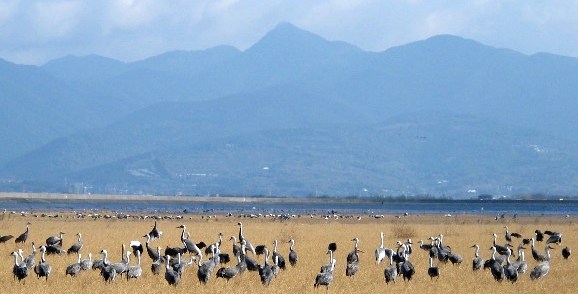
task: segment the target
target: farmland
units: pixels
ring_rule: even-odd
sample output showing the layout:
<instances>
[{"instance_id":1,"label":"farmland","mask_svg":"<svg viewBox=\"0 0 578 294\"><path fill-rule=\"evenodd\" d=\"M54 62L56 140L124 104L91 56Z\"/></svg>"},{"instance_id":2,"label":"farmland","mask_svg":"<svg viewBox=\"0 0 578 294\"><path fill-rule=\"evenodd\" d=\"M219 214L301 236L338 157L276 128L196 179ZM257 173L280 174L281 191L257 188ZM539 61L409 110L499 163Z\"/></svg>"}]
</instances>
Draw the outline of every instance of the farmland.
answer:
<instances>
[{"instance_id":1,"label":"farmland","mask_svg":"<svg viewBox=\"0 0 578 294\"><path fill-rule=\"evenodd\" d=\"M252 218L218 215L209 217L205 215L185 215L180 219L159 219L158 226L163 233L161 239L151 241L151 247L181 246L179 225L186 224L192 240L209 244L217 241L217 233L224 233L222 251L231 254L232 242L229 237L238 235L238 221L244 222L244 236L255 245L263 244L272 250L274 239L279 241L278 251L287 259L289 248L288 239L295 239L295 249L299 255L299 262L295 268L290 266L266 287L261 284L257 272L246 272L228 281L215 277L216 269L206 285L200 284L196 275L197 265L187 268L177 288L167 285L163 274L155 277L150 270L151 260L145 252L142 259L143 275L137 280L128 281L122 277L107 285L97 271L87 271L74 278L65 275L66 266L77 261L77 255L48 255L46 259L52 266L52 273L48 280L37 279L33 271L21 284L13 278L12 270L13 264L12 251L22 248L26 257L31 251L31 243L44 244L46 238L65 231L63 249L67 248L76 242L75 234L81 231L84 246L81 251L84 260L90 251L94 259L101 259L100 251L107 248L111 262L120 262L121 244L129 244L131 240L146 241L142 236L150 231L154 224L153 218L130 216L126 219L79 217L72 213L59 213L57 217L11 214L0 214L0 234L17 236L25 230L26 224L30 221L30 237L26 244L15 244L13 238L0 246L0 280L4 293L53 293L57 291L68 293L81 290L91 293L110 291L117 293L133 293L137 291L148 293L189 293L193 291L220 293L232 292L251 293L273 292L278 293L323 293L326 289L314 289L313 283L321 265L328 263L327 246L330 242L336 242L338 247L335 253L336 263L333 282L328 292L341 293L374 293L379 291L461 293L537 293L555 289L562 293L572 292L578 288L578 283L573 277L578 270L575 255L564 261L560 250L566 246L573 247L578 241L578 227L574 218L549 217L526 217L495 219L489 216L472 216L462 215L450 217L410 215L406 217L387 216L378 220L364 215L337 219L306 215L283 221L270 217ZM536 229L562 232L564 237L560 245L553 245L550 273L543 280L531 281L528 274L537 263L532 258L529 245L525 251L529 271L522 274L516 283L494 281L489 271L473 272L470 265L475 251L470 246L479 244L482 258L489 259L493 238L491 233L498 233L498 244L504 244L504 225L508 225L511 232L519 232L525 237L531 237ZM400 276L395 284L386 285L383 272L388 263L375 264L374 250L380 245L379 232L385 233L385 247L395 248L395 242L412 238L414 251L410 258L417 272L411 282L404 282ZM438 280L431 280L427 274L428 254L419 248L418 242L421 238L428 243L427 238L444 234L444 243L463 256L465 260L460 266L440 263L441 274ZM345 257L352 249L355 236L360 239L360 271L353 278L345 277ZM536 250L544 255L544 242L537 242ZM263 263L263 256L254 256L249 252L249 256ZM515 239L511 244L515 247L522 241ZM36 264L40 259L40 254L36 255ZM233 261L224 266L235 266Z\"/></svg>"}]
</instances>

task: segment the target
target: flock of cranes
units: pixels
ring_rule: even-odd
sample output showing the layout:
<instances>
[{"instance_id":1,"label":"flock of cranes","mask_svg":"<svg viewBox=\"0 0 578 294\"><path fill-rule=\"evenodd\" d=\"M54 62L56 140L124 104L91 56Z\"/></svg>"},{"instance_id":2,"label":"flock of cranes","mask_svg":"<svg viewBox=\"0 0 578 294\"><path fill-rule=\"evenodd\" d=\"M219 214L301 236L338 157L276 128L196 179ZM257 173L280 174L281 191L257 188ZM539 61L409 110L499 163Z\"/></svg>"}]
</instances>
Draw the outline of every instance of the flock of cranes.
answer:
<instances>
[{"instance_id":1,"label":"flock of cranes","mask_svg":"<svg viewBox=\"0 0 578 294\"><path fill-rule=\"evenodd\" d=\"M131 241L129 246L131 250L126 250L125 245L121 247L122 259L115 263L110 260L107 249L101 249L102 259L92 260L92 253L87 254L88 259L82 259L81 251L83 247L82 234L77 232L77 241L66 250L62 249L64 232L48 237L40 248L40 261L35 262L37 248L35 243L31 241L32 253L26 257L22 248L11 253L14 259L13 272L14 278L23 282L32 271L40 278L49 279L53 270L45 256L53 254L76 254L77 260L65 268L66 276L76 277L83 271L98 270L104 282L112 283L118 278L124 276L127 280L140 278L143 272L141 258L145 251L152 261L150 269L154 275L162 275L164 270L164 278L169 285L178 286L186 270L194 266L197 267L197 277L200 284L207 284L212 276L228 281L246 272L257 272L262 284L268 286L287 266L285 258L278 250L278 241L273 239L272 250L264 245L253 246L243 231L243 223L238 223L239 236L232 236L228 239L232 244L232 257L222 251L224 247L222 234L218 233L216 242L209 244L193 241L184 224L175 228L181 229L179 246L163 248L150 246L152 242L161 238L163 233L159 230L156 221L152 230L143 236L146 240L144 246L138 241ZM474 272L488 270L496 281L500 282L506 280L514 283L528 271L528 264L525 258L525 246L531 246L531 256L537 263L530 272L530 280L543 279L550 271L551 251L562 243L562 233L536 230L532 237L524 239L521 234L510 232L505 226L505 244L499 244L497 234L493 234L493 242L487 247L476 244L470 247L475 249L471 267ZM394 248L385 248L384 233L380 232L380 245L375 250L375 264L387 263L382 273L386 284L395 283L399 275L409 283L417 270L411 262L411 257L414 253L412 240L396 241ZM440 234L429 238L429 242L419 241L419 248L427 253L429 265L427 273L431 280L438 279L443 274L438 265L449 263L459 266L463 261L463 257L444 242L444 235ZM330 243L327 248L328 263L322 265L315 278L314 287L325 286L328 290L334 279L334 273L337 261L335 257L337 243ZM361 269L359 253L365 253L359 247L360 239L352 238L353 250L347 254L345 272L346 277L354 277ZM295 239L287 240L289 244L288 260L290 265L294 267L298 265L299 258L295 249ZM24 233L14 240L16 244L25 244L30 237L29 222ZM488 248L491 254L487 260L483 260L480 254L480 248ZM568 259L572 251L566 247L561 250L563 258ZM541 242L544 246L544 252L538 251L536 242ZM512 243L519 239L515 253ZM131 263L131 255L136 259ZM235 265L227 265L232 261Z\"/></svg>"}]
</instances>

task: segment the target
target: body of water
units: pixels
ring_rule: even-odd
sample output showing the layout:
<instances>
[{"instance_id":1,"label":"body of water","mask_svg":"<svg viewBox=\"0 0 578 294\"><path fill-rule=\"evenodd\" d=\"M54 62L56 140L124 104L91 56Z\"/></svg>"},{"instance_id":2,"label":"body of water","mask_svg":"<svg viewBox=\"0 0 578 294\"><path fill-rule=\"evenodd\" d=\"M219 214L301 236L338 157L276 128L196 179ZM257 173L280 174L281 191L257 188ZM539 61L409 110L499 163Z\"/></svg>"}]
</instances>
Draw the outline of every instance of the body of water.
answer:
<instances>
[{"instance_id":1,"label":"body of water","mask_svg":"<svg viewBox=\"0 0 578 294\"><path fill-rule=\"evenodd\" d=\"M255 214L260 213L321 214L333 211L338 213L371 214L401 214L405 213L414 214L476 214L497 215L501 214L536 215L565 215L578 216L578 201L503 201L480 201L476 200L458 201L388 201L372 203L333 203L329 200L322 203L317 202L289 203L253 202L213 202L149 201L145 200L133 201L71 200L39 200L35 199L27 200L14 200L2 199L0 203L0 209L19 212L50 211L108 211L132 213L136 212L153 213L157 212L168 213L236 213Z\"/></svg>"}]
</instances>

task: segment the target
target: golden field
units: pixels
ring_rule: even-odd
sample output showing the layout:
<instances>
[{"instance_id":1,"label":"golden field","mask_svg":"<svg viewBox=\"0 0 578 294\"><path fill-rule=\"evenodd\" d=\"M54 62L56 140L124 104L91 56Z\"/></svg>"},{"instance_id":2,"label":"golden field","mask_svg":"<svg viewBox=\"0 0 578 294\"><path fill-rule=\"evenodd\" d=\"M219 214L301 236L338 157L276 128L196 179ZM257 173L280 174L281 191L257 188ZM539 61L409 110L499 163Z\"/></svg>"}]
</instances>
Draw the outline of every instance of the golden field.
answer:
<instances>
[{"instance_id":1,"label":"golden field","mask_svg":"<svg viewBox=\"0 0 578 294\"><path fill-rule=\"evenodd\" d=\"M244 223L244 235L255 245L264 244L271 248L274 239L279 241L279 252L287 259L290 237L296 240L295 249L299 255L299 264L295 267L290 266L271 282L269 287L262 286L257 272L246 272L228 282L213 275L207 285L201 285L196 278L197 266L189 267L184 274L180 284L175 288L167 284L163 274L155 277L150 271L151 259L144 253L142 258L143 276L138 280L127 281L119 277L111 284L105 284L98 271L87 271L74 278L64 276L66 266L77 261L76 255L47 256L47 260L52 266L52 274L48 280L38 279L32 270L22 285L12 275L13 259L10 253L17 249L13 239L0 246L0 293L71 293L81 291L89 293L101 293L105 291L112 293L189 293L199 291L203 293L325 293L325 287L314 289L313 283L321 265L328 263L327 246L331 241L338 244L334 281L328 291L335 293L376 293L380 292L425 293L545 293L554 290L559 293L575 293L578 289L578 266L575 255L563 261L560 251L564 246L575 247L578 242L578 228L575 218L536 217L523 217L496 220L491 216L412 216L397 218L391 215L379 220L362 216L360 221L355 218L326 220L318 216L312 218L306 216L285 221L262 218L256 219L219 216L209 219L196 215L186 215L182 220L158 220L158 227L163 233L162 239L150 242L152 247L180 246L181 229L175 228L184 223L195 242L203 241L208 244L216 241L218 232L222 232L224 236L222 251L231 254L232 243L228 237L238 234L237 221ZM101 259L100 250L107 249L112 263L120 260L121 243L128 245L131 240L146 241L142 236L150 231L154 224L153 219L80 219L71 214L62 214L57 218L48 218L3 213L0 217L0 234L17 236L25 230L26 223L30 222L30 239L22 248L26 257L31 251L30 240L42 245L46 238L65 231L63 250L76 242L75 233L82 232L84 247L81 251L84 259L90 251L95 259ZM470 265L475 251L470 247L476 243L480 245L483 259L489 258L493 232L498 233L498 243L504 245L504 225L508 225L510 232L517 232L530 237L536 229L563 232L562 245L553 245L550 273L543 280L531 281L528 274L536 264L532 258L529 246L525 251L529 269L514 285L506 281L499 283L494 281L489 271L473 272ZM414 252L410 258L416 269L412 282L404 282L400 276L395 284L385 285L383 271L388 263L375 264L374 251L380 244L379 232L385 233L385 247L393 248L397 240L405 241L409 236L414 242ZM441 275L439 280L431 280L427 274L428 254L419 248L418 240L444 233L444 243L463 256L463 265L439 264ZM345 257L353 248L353 237L360 238L360 271L353 279L345 276ZM545 245L537 242L537 250L543 253ZM264 257L260 256L256 259L262 263ZM131 258L131 264L136 263L135 258ZM36 263L41 259L38 252ZM234 266L233 261L226 266ZM512 245L517 246L516 239Z\"/></svg>"}]
</instances>

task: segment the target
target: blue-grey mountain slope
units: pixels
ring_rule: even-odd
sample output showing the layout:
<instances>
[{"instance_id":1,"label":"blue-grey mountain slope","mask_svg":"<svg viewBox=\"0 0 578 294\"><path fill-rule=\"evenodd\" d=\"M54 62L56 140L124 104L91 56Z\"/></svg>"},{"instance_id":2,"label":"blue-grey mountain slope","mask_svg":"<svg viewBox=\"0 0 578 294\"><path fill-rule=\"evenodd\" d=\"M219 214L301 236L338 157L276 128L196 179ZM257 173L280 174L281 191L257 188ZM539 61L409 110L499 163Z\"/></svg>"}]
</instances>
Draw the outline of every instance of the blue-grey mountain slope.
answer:
<instances>
[{"instance_id":1,"label":"blue-grey mountain slope","mask_svg":"<svg viewBox=\"0 0 578 294\"><path fill-rule=\"evenodd\" d=\"M54 191L68 191L67 182L90 182L96 192L111 192L110 187L131 187L130 192L204 194L209 192L175 187L200 187L193 180L201 176L211 193L263 194L263 180L275 194L309 195L315 193L342 195L356 194L361 187L374 191L463 195L464 191L475 189L492 193L526 193L535 192L575 194L575 144L578 140L578 98L578 59L546 54L525 55L511 50L494 48L459 37L443 35L378 52L366 52L344 42L332 42L288 24L281 24L244 52L225 46L199 51L176 51L136 62L124 63L95 56L57 60L42 67L24 67L4 62L0 64L0 86L11 94L2 96L2 115L8 123L0 132L7 143L0 144L0 190L47 189ZM262 174L266 163L272 172L275 165L281 173ZM232 154L229 146L240 146Z\"/></svg>"}]
</instances>

